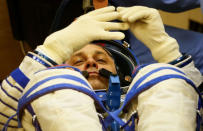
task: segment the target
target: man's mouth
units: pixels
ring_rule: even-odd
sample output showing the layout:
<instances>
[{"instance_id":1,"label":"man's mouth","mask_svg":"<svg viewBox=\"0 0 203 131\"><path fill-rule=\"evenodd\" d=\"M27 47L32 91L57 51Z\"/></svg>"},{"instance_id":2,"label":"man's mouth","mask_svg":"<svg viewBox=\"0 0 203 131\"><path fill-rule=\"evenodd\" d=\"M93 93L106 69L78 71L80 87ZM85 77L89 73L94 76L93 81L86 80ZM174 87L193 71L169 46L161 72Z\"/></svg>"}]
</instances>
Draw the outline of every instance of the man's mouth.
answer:
<instances>
[{"instance_id":1,"label":"man's mouth","mask_svg":"<svg viewBox=\"0 0 203 131\"><path fill-rule=\"evenodd\" d=\"M98 71L82 71L83 76L86 78L88 78L90 76L101 76L107 78L109 78L110 75L115 75L113 73L103 68Z\"/></svg>"},{"instance_id":2,"label":"man's mouth","mask_svg":"<svg viewBox=\"0 0 203 131\"><path fill-rule=\"evenodd\" d=\"M99 73L97 72L88 72L89 76L99 76Z\"/></svg>"},{"instance_id":3,"label":"man's mouth","mask_svg":"<svg viewBox=\"0 0 203 131\"><path fill-rule=\"evenodd\" d=\"M83 76L86 78L88 78L92 76L100 76L99 72L97 71L82 71Z\"/></svg>"}]
</instances>

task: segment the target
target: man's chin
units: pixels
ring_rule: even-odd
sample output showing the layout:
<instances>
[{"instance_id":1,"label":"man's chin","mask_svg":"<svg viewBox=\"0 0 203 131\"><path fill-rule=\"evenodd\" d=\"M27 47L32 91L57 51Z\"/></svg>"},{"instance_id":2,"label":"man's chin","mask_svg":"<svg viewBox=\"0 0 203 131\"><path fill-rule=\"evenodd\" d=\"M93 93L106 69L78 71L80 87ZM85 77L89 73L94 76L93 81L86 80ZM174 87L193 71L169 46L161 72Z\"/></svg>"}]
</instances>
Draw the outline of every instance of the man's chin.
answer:
<instances>
[{"instance_id":1,"label":"man's chin","mask_svg":"<svg viewBox=\"0 0 203 131\"><path fill-rule=\"evenodd\" d=\"M93 77L89 78L88 77L88 81L94 90L103 89L107 89L108 81L108 80L101 79Z\"/></svg>"}]
</instances>

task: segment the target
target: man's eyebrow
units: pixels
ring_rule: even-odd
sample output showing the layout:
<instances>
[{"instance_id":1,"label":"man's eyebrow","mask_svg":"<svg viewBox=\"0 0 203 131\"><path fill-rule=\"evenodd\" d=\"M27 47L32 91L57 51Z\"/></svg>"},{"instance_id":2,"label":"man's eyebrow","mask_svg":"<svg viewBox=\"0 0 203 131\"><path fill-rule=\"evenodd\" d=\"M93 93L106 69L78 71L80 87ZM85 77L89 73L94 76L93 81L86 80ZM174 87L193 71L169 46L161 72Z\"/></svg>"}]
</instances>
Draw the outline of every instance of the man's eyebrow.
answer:
<instances>
[{"instance_id":1,"label":"man's eyebrow","mask_svg":"<svg viewBox=\"0 0 203 131\"><path fill-rule=\"evenodd\" d=\"M81 56L85 53L81 52L80 52L73 54L72 58L73 57L78 56Z\"/></svg>"},{"instance_id":2,"label":"man's eyebrow","mask_svg":"<svg viewBox=\"0 0 203 131\"><path fill-rule=\"evenodd\" d=\"M114 57L112 55L107 49L103 48L104 52L102 51L96 51L97 53L95 54L102 54L108 56L110 56L112 58Z\"/></svg>"},{"instance_id":3,"label":"man's eyebrow","mask_svg":"<svg viewBox=\"0 0 203 131\"><path fill-rule=\"evenodd\" d=\"M106 55L104 52L100 51L95 51L95 54L102 54Z\"/></svg>"}]
</instances>

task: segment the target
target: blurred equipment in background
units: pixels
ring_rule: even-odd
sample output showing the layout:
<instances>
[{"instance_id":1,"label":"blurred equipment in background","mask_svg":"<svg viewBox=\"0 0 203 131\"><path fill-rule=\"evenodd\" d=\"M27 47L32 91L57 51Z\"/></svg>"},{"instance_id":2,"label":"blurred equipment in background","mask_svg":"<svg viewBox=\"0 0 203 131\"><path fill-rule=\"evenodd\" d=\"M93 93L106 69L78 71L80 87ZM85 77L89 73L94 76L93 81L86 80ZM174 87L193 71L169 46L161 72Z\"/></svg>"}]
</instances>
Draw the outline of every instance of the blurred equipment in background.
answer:
<instances>
[{"instance_id":1,"label":"blurred equipment in background","mask_svg":"<svg viewBox=\"0 0 203 131\"><path fill-rule=\"evenodd\" d=\"M83 7L84 13L86 13L92 10L94 10L93 1L94 0L83 0Z\"/></svg>"},{"instance_id":2,"label":"blurred equipment in background","mask_svg":"<svg viewBox=\"0 0 203 131\"><path fill-rule=\"evenodd\" d=\"M189 29L196 32L200 32L203 33L203 24L200 23L196 21L192 20L190 20L189 23Z\"/></svg>"},{"instance_id":3,"label":"blurred equipment in background","mask_svg":"<svg viewBox=\"0 0 203 131\"><path fill-rule=\"evenodd\" d=\"M54 31L58 30L70 24L76 18L84 13L89 11L95 8L100 8L105 6L109 4L116 6L127 6L140 5L147 6L172 12L178 12L187 10L195 8L200 6L199 1L190 1L192 0L186 1L174 1L169 3L165 0L161 0L146 2L148 1L130 0L7 0L7 4L8 6L11 24L14 38L29 44L31 48L35 48L37 45L42 44L44 40L48 35ZM58 12L64 12L59 15L60 19L55 17ZM59 21L54 23L58 25L53 25L54 21Z\"/></svg>"},{"instance_id":4,"label":"blurred equipment in background","mask_svg":"<svg viewBox=\"0 0 203 131\"><path fill-rule=\"evenodd\" d=\"M33 50L37 45L42 44L45 38L51 33L62 28L67 26L79 16L92 9L92 3L95 4L93 0L7 0L11 24L13 32L13 35L16 40L22 41L22 43L28 43ZM203 48L202 44L203 38L203 34L201 33L182 29L169 26L165 26L166 32L177 40L180 46L180 51L191 55L194 59L195 65L201 72L203 75L203 60L202 62L203 54L202 52ZM141 0L97 0L95 1L100 2L104 5L108 4L116 6L128 6L141 5L163 10L169 12L181 12L199 7L200 7L200 0L174 0L170 2L166 2L169 0L155 0L151 1ZM148 48L147 48L128 31L125 31L126 37L125 41L131 45L133 51L136 52L136 55L140 62L140 64L147 64L155 62L151 55L151 53ZM58 12L60 13L59 18L55 16ZM191 23L191 30L195 30L193 28ZM59 8L64 6L66 8ZM87 2L87 5L84 3Z\"/></svg>"},{"instance_id":5,"label":"blurred equipment in background","mask_svg":"<svg viewBox=\"0 0 203 131\"><path fill-rule=\"evenodd\" d=\"M62 1L63 0L7 0L7 2L9 13L11 24L13 35L16 40L24 41L29 44L32 49L34 49L37 45L42 44L44 40L49 34L52 23L56 14L56 12ZM82 6L82 0L69 0L69 2L63 13L60 22L62 23L58 23L58 28L60 29L66 26L72 22L76 17L80 16L84 12Z\"/></svg>"},{"instance_id":6,"label":"blurred equipment in background","mask_svg":"<svg viewBox=\"0 0 203 131\"><path fill-rule=\"evenodd\" d=\"M100 8L108 5L108 0L7 0L7 2L9 13L11 24L13 35L16 40L23 41L29 44L32 49L34 49L37 45L42 44L44 40L49 34L61 29L67 26L79 16L92 10L95 8Z\"/></svg>"}]
</instances>

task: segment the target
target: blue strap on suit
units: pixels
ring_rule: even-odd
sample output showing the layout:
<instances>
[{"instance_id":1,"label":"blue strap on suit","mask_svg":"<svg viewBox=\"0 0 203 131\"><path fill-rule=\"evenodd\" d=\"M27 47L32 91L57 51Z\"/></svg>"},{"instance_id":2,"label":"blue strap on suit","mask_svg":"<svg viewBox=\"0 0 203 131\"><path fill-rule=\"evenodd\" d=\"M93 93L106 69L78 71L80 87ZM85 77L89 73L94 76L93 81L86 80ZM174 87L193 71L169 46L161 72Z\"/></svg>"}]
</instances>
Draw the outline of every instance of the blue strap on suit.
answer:
<instances>
[{"instance_id":1,"label":"blue strap on suit","mask_svg":"<svg viewBox=\"0 0 203 131\"><path fill-rule=\"evenodd\" d=\"M102 119L103 126L104 126L103 130L105 130L110 127L112 131L120 131L118 130L123 129L126 131L130 131L135 130L135 120L137 116L137 114L133 114L130 119L125 122L119 116L119 115L130 101L144 91L150 88L153 88L153 84L154 85L165 80L172 79L170 78L182 79L184 80L196 90L199 94L199 99L198 112L202 107L202 99L200 94L198 90L192 81L184 76L184 73L177 69L172 67L159 67L149 72L137 80L133 85L126 95L125 99L121 107L120 106L120 94L119 81L117 77L115 76L111 76L110 83L109 91L107 91L107 107L104 105L101 99L95 92L90 89L85 88L71 84L66 83L54 84L30 95L30 93L36 89L42 84L47 81L59 78L69 79L83 83L85 85L87 85L87 83L81 79L67 74L65 75L59 75L46 78L32 86L32 88L25 93L19 101L19 103L17 113L19 123L19 127L22 127L21 123L22 113L25 108L29 109L28 110L34 117L33 125L34 125L37 131L41 131L40 125L41 124L37 122L37 117L35 116L34 111L31 106L30 103L37 98L51 92L62 89L71 89L79 91L84 93L88 95L94 99L108 115L106 118ZM157 77L141 85L140 84L147 78L153 74L162 70L172 70L181 74L183 75L172 74L169 74ZM197 115L197 131L199 131L200 127L201 117L200 115ZM6 126L3 131L6 131ZM140 69L142 68L137 68ZM117 88L119 89L118 91Z\"/></svg>"}]
</instances>

